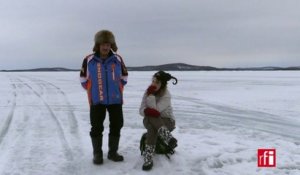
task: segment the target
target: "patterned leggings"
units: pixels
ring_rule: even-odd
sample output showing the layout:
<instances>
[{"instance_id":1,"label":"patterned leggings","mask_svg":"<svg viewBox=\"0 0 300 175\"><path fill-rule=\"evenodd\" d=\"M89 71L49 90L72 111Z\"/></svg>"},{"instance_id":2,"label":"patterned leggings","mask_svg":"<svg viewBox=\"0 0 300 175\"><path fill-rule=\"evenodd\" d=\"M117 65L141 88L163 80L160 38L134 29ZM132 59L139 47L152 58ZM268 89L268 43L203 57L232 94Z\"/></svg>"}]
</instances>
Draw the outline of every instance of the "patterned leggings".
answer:
<instances>
[{"instance_id":1,"label":"patterned leggings","mask_svg":"<svg viewBox=\"0 0 300 175\"><path fill-rule=\"evenodd\" d=\"M148 116L144 117L143 123L145 127L147 130L147 144L150 145L156 145L156 143L158 135L158 129L162 127L163 126L167 127L170 132L174 130L175 128L175 120L174 120L170 118L166 118L158 117L159 118L151 117L146 117Z\"/></svg>"}]
</instances>

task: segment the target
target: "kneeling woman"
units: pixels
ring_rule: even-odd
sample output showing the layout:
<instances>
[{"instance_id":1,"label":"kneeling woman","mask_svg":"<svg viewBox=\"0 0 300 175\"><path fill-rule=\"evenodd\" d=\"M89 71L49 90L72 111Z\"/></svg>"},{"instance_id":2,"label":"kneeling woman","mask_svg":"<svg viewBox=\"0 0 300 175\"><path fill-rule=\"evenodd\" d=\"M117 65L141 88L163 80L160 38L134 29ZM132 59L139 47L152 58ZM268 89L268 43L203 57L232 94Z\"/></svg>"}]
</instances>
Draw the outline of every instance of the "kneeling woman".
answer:
<instances>
[{"instance_id":1,"label":"kneeling woman","mask_svg":"<svg viewBox=\"0 0 300 175\"><path fill-rule=\"evenodd\" d=\"M156 142L159 135L164 141L166 143L173 149L177 146L177 140L172 136L171 131L175 129L175 122L173 112L171 105L171 95L167 88L167 82L172 79L176 80L173 83L174 85L177 84L177 79L169 74L163 71L159 71L153 75L152 82L150 86L147 89L143 97L141 105L139 110L141 115L145 117L143 121L144 125L147 130L147 136L145 150L143 154L144 159L143 170L150 170L153 165L153 157L155 149Z\"/></svg>"}]
</instances>

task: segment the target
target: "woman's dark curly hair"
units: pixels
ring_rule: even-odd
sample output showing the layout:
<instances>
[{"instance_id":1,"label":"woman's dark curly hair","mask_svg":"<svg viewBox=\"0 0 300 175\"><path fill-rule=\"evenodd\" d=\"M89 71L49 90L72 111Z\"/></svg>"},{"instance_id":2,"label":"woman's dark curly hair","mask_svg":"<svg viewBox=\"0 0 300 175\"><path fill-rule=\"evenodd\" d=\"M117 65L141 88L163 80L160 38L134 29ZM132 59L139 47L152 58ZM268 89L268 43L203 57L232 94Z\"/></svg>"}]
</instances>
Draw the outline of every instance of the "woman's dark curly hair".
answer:
<instances>
[{"instance_id":1,"label":"woman's dark curly hair","mask_svg":"<svg viewBox=\"0 0 300 175\"><path fill-rule=\"evenodd\" d=\"M176 85L178 81L177 78L174 77L170 74L160 70L161 71L156 72L153 76L154 77L159 81L161 82L161 86L159 91L162 90L164 90L166 87L168 81L172 79L174 80L173 85Z\"/></svg>"}]
</instances>

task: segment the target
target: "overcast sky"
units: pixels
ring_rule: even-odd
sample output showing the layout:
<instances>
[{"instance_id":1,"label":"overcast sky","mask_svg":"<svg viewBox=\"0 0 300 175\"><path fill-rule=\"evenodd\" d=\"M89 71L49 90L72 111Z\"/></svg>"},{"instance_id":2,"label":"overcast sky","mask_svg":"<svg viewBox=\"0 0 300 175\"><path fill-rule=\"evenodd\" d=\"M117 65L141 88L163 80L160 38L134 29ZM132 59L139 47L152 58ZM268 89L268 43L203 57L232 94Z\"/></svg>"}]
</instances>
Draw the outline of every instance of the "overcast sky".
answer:
<instances>
[{"instance_id":1,"label":"overcast sky","mask_svg":"<svg viewBox=\"0 0 300 175\"><path fill-rule=\"evenodd\" d=\"M123 57L127 66L134 66L155 65L179 62L196 65L222 67L293 66L300 66L300 0L164 0L151 0L147 1L135 0L7 0L0 0L0 69L16 69L46 67L55 67L80 68L83 57L92 52L94 34L101 29L108 29L114 32L119 49L118 53Z\"/></svg>"}]
</instances>

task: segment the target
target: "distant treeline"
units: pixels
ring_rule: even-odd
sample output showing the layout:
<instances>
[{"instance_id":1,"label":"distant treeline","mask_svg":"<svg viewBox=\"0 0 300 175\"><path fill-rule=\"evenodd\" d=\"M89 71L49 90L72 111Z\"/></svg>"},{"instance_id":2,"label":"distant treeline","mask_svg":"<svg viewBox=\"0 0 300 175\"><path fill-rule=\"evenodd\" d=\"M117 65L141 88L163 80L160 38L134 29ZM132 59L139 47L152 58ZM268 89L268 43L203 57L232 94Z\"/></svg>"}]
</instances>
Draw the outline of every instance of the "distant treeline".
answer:
<instances>
[{"instance_id":1,"label":"distant treeline","mask_svg":"<svg viewBox=\"0 0 300 175\"><path fill-rule=\"evenodd\" d=\"M191 65L183 63L174 63L172 64L167 64L152 66L131 67L127 67L129 71L155 71L159 70L172 71L269 71L288 70L300 70L300 66L290 67L259 67L239 68L219 68L208 66L201 66ZM39 72L44 71L42 72L55 71L79 71L79 69L72 69L57 67L53 68L44 68L28 69L8 70L0 70L3 72Z\"/></svg>"}]
</instances>

